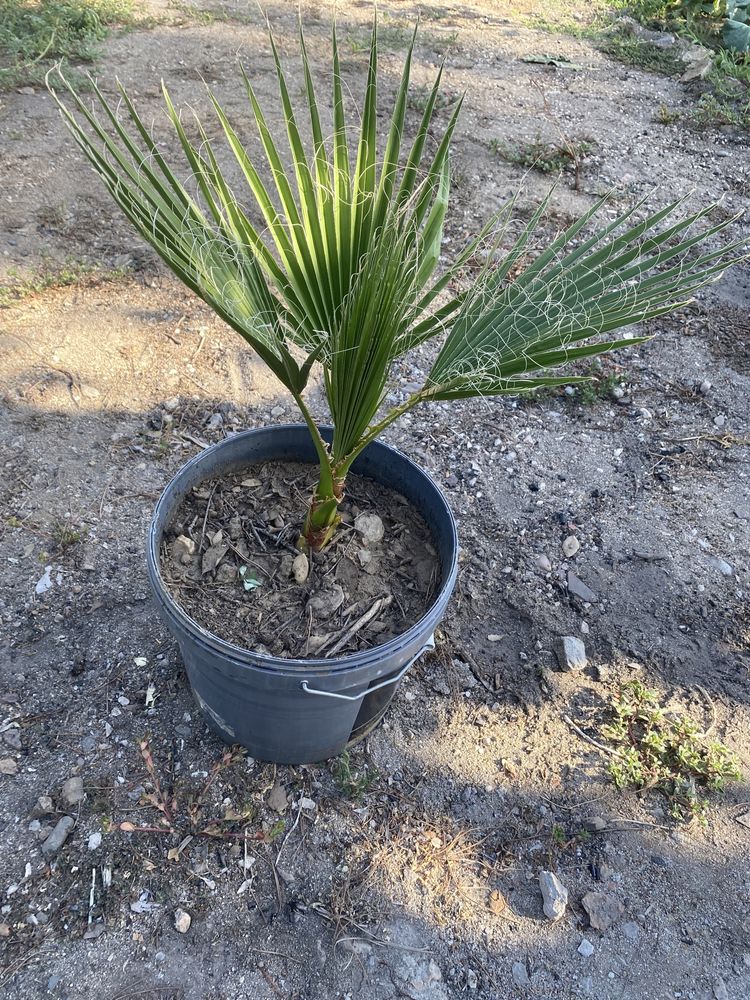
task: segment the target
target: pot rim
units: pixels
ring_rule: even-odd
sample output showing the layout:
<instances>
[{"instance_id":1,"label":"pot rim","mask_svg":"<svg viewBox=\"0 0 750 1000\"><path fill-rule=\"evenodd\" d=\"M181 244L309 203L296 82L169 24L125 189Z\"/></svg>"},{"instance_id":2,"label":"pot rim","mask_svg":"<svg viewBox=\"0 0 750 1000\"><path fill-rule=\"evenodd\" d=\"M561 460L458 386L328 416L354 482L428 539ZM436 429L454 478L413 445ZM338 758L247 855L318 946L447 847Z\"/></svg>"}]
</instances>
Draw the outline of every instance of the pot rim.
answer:
<instances>
[{"instance_id":1,"label":"pot rim","mask_svg":"<svg viewBox=\"0 0 750 1000\"><path fill-rule=\"evenodd\" d=\"M404 632L386 642L358 652L330 658L289 658L260 653L231 643L205 628L187 614L172 596L161 573L159 550L163 532L158 531L157 524L163 514L166 524L175 507L170 496L173 487L179 490L181 479L192 469L204 463L208 454L221 450L227 443L241 437L250 437L259 432L309 430L304 423L264 425L238 432L206 448L183 464L165 486L154 509L149 525L147 544L147 563L152 587L165 612L190 634L194 641L202 642L220 654L242 664L274 673L311 673L337 675L357 668L370 666L400 652L413 644L423 642L425 634L431 633L441 617L454 588L458 570L458 536L454 516L441 489L429 474L401 451L379 440L370 443L363 454L372 449L383 449L412 468L435 497L450 527L451 556L446 567L441 564L443 579L435 598L421 617ZM330 433L333 428L320 424L321 433ZM356 475L356 460L353 470Z\"/></svg>"}]
</instances>

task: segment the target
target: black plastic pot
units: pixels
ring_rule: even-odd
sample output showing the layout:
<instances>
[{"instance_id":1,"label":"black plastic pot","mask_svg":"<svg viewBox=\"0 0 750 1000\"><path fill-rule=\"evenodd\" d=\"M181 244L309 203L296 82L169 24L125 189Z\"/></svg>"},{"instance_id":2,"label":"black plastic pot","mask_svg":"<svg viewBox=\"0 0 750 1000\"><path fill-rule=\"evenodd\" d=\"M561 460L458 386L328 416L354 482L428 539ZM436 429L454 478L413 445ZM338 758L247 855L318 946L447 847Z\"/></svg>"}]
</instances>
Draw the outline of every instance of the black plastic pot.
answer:
<instances>
[{"instance_id":1,"label":"black plastic pot","mask_svg":"<svg viewBox=\"0 0 750 1000\"><path fill-rule=\"evenodd\" d=\"M291 764L310 763L332 757L368 733L382 718L402 677L419 656L431 647L433 633L444 612L456 581L458 546L454 518L435 481L400 452L379 442L371 443L353 465L352 471L398 491L421 513L430 528L440 564L441 582L435 601L423 617L398 638L368 650L329 659L289 659L260 654L226 642L188 617L172 598L161 576L159 551L164 531L187 494L201 481L255 464L271 461L317 462L312 440L306 425L279 425L239 433L203 451L184 466L166 488L155 509L149 532L147 552L149 577L162 618L178 642L191 687L210 727L226 742L243 744L257 759ZM324 437L330 441L330 428L321 428Z\"/></svg>"}]
</instances>

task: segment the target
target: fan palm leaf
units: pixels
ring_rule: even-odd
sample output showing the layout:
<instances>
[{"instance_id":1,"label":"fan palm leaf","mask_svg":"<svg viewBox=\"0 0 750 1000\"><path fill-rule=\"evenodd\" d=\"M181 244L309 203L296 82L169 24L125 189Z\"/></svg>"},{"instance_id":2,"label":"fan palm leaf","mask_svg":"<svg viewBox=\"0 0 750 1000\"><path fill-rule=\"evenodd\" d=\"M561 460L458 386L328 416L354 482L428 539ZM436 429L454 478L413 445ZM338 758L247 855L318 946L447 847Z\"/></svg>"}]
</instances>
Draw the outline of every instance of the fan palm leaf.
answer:
<instances>
[{"instance_id":1,"label":"fan palm leaf","mask_svg":"<svg viewBox=\"0 0 750 1000\"><path fill-rule=\"evenodd\" d=\"M505 205L441 273L437 274L450 188L449 150L463 100L457 101L441 130L437 114L443 68L439 69L411 143L406 142L408 101L416 31L408 48L381 153L378 144L378 35L373 25L359 128L350 141L336 29L332 29L331 133L327 141L304 37L300 27L304 104L312 142L306 143L276 42L270 39L287 146L282 150L246 73L241 77L262 147L261 162L250 155L216 95L209 93L224 143L236 164L244 190L240 197L232 188L216 146L199 120L187 126L164 86L164 104L187 166L188 182L180 179L120 84L121 110L119 114L96 85L91 109L59 73L58 80L69 99L54 94L71 133L121 209L174 273L246 340L293 395L313 436L322 469L303 532L308 545L321 548L332 535L348 469L365 446L402 414L424 401L512 394L581 380L549 369L644 341L644 337L610 338L611 332L672 311L743 256L743 242L717 242L733 218L695 231L714 206L684 216L679 200L640 219L642 202L590 233L604 199L534 255L533 248L552 192L504 251L513 204ZM425 385L402 403L381 415L393 366L399 357L432 338L440 345ZM322 439L302 395L315 362L319 362L335 432L330 447ZM485 261L470 287L451 294L469 261L481 251Z\"/></svg>"}]
</instances>

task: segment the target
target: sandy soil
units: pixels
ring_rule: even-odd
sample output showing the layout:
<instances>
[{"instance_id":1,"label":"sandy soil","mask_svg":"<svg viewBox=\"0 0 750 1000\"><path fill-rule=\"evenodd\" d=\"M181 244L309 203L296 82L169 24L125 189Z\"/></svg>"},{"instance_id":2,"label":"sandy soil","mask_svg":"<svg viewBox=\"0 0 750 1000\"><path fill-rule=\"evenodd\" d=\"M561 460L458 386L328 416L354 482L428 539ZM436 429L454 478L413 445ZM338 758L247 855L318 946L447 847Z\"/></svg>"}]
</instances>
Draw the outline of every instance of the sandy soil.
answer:
<instances>
[{"instance_id":1,"label":"sandy soil","mask_svg":"<svg viewBox=\"0 0 750 1000\"><path fill-rule=\"evenodd\" d=\"M478 998L485 1000L745 1000L750 997L750 827L737 820L750 810L750 621L747 602L750 565L750 273L740 268L678 317L651 325L658 338L604 365L624 391L621 399L551 396L532 405L513 401L443 405L412 415L386 435L443 483L459 521L463 550L460 583L434 652L404 682L384 723L342 764L281 769L224 753L196 711L172 641L153 612L145 573L144 534L154 501L171 474L202 445L236 429L294 417L291 402L239 340L159 268L98 189L44 94L10 94L0 104L0 161L4 180L0 240L5 281L75 261L127 272L115 281L96 276L24 299L0 311L1 392L0 729L7 774L0 775L0 981L9 997L364 1000ZM612 63L584 40L525 28L526 4L447 4L434 0L425 19L416 80L426 82L444 53L449 91L467 90L466 113L456 141L453 221L446 252L520 185L519 212L538 201L549 181L502 161L489 143L555 135L542 95L565 131L596 142L579 194L566 178L555 191L552 225L568 219L614 184L623 204L650 190L656 202L684 193L695 206L722 194L727 211L747 210L747 144L730 130L697 132L653 121L660 104L685 109L694 97L687 86ZM570 729L566 716L595 740L621 681L638 676L728 745L740 759L744 778L710 803L706 826L674 827L662 796L616 791L607 773L607 756ZM167 8L160 23L109 41L102 79L109 93L117 72L170 143L159 109L158 77L168 79L175 100L205 111L204 76L249 134L249 111L236 85L235 62L240 53L270 102L270 54L256 15L227 2L210 21ZM366 67L361 45L370 5L350 4L338 15L347 43L346 72L356 93ZM543 916L538 874L554 870L570 892L567 914L554 925ZM559 635L581 636L590 660L584 673L560 673L551 648ZM581 898L592 890L620 901L622 913L605 932L591 927ZM324 61L330 9L323 3L303 5L313 59ZM269 10L286 53L295 53L293 4ZM76 824L49 865L40 843L63 814ZM425 371L426 358L418 353L395 372L394 395ZM584 66L578 72L523 62L522 57L550 53ZM164 833L152 798L155 778L165 794L174 833ZM403 36L400 21L387 21L392 55L383 61L396 72ZM584 604L566 589L568 569L593 590L597 600ZM150 415L177 398L168 435L154 429ZM382 10L408 23L416 8L395 2ZM561 542L573 532L581 551L566 561ZM185 934L174 927L178 909L192 917ZM154 827L156 832L124 833L121 823ZM311 405L323 417L320 390L312 386ZM584 936L594 947L588 958L577 951Z\"/></svg>"}]
</instances>

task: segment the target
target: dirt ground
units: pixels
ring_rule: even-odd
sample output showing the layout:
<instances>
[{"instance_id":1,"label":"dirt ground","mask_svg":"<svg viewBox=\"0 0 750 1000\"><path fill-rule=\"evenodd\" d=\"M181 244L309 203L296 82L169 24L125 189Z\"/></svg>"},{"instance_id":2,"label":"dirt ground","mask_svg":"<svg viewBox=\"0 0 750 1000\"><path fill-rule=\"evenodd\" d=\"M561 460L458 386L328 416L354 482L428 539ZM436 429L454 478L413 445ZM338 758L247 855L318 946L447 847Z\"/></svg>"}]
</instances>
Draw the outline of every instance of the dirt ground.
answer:
<instances>
[{"instance_id":1,"label":"dirt ground","mask_svg":"<svg viewBox=\"0 0 750 1000\"><path fill-rule=\"evenodd\" d=\"M2 420L0 428L0 691L4 772L0 777L0 983L9 998L377 1000L573 1000L748 1000L750 991L750 826L737 820L750 811L750 614L750 271L740 267L679 316L650 325L656 339L604 363L620 393L436 405L406 418L386 435L444 485L458 520L463 549L459 586L433 652L405 679L383 724L342 763L278 768L228 753L205 728L186 684L176 647L155 615L146 578L143 540L153 504L171 474L202 446L240 428L294 419L293 405L238 338L164 272L110 204L66 135L46 93L0 97L1 278L10 284L48 268L96 265L103 273L31 295L0 309ZM749 232L747 135L655 122L659 105L686 109L695 98L691 86L614 63L584 40L525 27L528 5L486 0L457 5L433 0L424 16L415 78L425 84L445 54L448 92L468 91L454 156L453 212L446 253L519 187L519 213L538 201L550 180L498 158L489 142L555 137L557 125L596 144L577 193L566 176L555 191L552 227L569 219L613 186L622 205L649 191L657 204L683 193L695 207L720 196ZM168 8L145 28L109 40L99 74L108 93L117 73L171 144L159 106L159 77L166 78L176 102L207 111L204 76L249 135L249 113L234 68L239 53L268 103L271 59L258 15L245 4L224 3L204 10ZM607 773L608 756L571 729L565 717L595 741L622 680L638 676L737 753L744 777L710 802L706 825L675 826L659 793L617 792ZM338 3L338 18L346 43L345 71L355 94L363 78L369 3ZM395 74L415 5L383 2L386 77ZM324 71L330 5L302 3L312 57ZM553 870L570 893L565 917L553 924L543 914L538 877ZM562 634L583 638L590 663L582 674L557 671L552 644ZM593 890L620 902L617 918L607 930L592 928L581 898ZM295 54L295 3L268 5L283 51ZM75 821L64 847L47 860L41 842L65 814ZM395 372L394 396L425 372L426 357L418 353ZM521 61L543 53L568 58L578 71ZM584 603L565 586L571 569L596 598ZM567 560L561 542L573 533L581 549ZM311 387L312 406L324 418L320 389ZM166 408L175 419L168 427L151 418ZM166 808L174 833L159 825Z\"/></svg>"}]
</instances>

